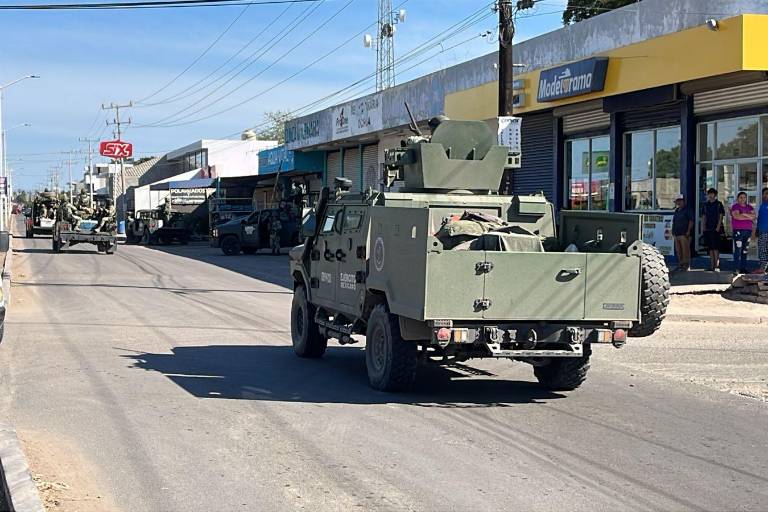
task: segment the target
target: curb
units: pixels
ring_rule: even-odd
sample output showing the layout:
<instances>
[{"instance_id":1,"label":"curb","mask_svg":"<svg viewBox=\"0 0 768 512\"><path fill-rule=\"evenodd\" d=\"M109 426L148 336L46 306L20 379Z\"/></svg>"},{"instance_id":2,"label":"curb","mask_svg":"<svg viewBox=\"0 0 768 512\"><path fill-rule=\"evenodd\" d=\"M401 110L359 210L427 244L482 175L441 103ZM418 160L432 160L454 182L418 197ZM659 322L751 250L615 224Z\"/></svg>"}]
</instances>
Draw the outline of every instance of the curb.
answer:
<instances>
[{"instance_id":1,"label":"curb","mask_svg":"<svg viewBox=\"0 0 768 512\"><path fill-rule=\"evenodd\" d=\"M768 324L768 317L749 317L727 316L703 315L673 314L668 314L665 318L666 320L676 322L687 322L710 323L741 324L757 325L762 324Z\"/></svg>"},{"instance_id":2,"label":"curb","mask_svg":"<svg viewBox=\"0 0 768 512\"><path fill-rule=\"evenodd\" d=\"M15 430L7 425L0 424L0 511L17 512L45 512L43 505L36 486L32 478L23 452Z\"/></svg>"}]
</instances>

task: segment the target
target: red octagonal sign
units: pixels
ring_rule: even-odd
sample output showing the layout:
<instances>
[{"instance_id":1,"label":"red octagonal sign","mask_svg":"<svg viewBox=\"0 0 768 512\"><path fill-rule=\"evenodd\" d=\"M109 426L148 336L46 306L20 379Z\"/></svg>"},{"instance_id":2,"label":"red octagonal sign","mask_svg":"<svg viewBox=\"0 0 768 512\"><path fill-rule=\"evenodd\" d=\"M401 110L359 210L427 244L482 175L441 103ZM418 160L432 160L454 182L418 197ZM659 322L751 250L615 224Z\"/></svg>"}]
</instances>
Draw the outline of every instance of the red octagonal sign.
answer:
<instances>
[{"instance_id":1,"label":"red octagonal sign","mask_svg":"<svg viewBox=\"0 0 768 512\"><path fill-rule=\"evenodd\" d=\"M111 158L119 159L122 158L127 158L131 157L133 148L131 143L126 142L119 140L114 140L112 141L101 141L99 149L100 155Z\"/></svg>"}]
</instances>

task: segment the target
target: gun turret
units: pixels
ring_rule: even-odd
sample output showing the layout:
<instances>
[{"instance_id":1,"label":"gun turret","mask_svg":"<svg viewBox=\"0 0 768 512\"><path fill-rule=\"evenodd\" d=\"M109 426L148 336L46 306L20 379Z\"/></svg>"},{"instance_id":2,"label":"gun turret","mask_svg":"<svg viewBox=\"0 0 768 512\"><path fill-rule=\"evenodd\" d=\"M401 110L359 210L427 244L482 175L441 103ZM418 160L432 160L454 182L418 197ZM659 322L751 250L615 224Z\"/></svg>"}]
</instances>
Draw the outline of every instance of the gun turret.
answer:
<instances>
[{"instance_id":1,"label":"gun turret","mask_svg":"<svg viewBox=\"0 0 768 512\"><path fill-rule=\"evenodd\" d=\"M507 159L507 148L497 145L495 136L487 124L481 121L456 121L443 118L436 125L430 138L420 135L410 137L403 142L403 147L385 151L384 178L387 186L391 186L396 181L404 181L404 191L466 191L485 194L498 192Z\"/></svg>"}]
</instances>

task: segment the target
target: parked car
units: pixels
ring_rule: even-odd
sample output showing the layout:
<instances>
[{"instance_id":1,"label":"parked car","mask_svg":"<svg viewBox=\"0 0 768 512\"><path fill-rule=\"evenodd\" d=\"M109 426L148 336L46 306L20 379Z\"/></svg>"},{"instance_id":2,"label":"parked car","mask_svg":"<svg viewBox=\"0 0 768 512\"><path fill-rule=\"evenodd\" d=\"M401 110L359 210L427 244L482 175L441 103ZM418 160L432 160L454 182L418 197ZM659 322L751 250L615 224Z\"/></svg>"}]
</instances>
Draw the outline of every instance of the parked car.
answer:
<instances>
[{"instance_id":1,"label":"parked car","mask_svg":"<svg viewBox=\"0 0 768 512\"><path fill-rule=\"evenodd\" d=\"M225 255L236 255L242 252L246 254L253 254L260 249L270 248L269 226L272 214L276 212L280 215L281 227L281 247L298 245L299 239L300 220L290 212L283 209L273 208L269 209L258 210L247 216L236 218L219 225L213 230L212 243L213 247L220 247Z\"/></svg>"}]
</instances>

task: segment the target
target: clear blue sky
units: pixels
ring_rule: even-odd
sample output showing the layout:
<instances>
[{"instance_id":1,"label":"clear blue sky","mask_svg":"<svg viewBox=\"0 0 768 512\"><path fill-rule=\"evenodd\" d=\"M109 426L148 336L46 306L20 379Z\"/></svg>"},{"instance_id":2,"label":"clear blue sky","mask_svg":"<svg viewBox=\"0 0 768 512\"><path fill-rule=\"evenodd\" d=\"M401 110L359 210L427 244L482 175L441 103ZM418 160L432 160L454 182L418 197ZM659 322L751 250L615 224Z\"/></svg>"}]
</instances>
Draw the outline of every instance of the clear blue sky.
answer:
<instances>
[{"instance_id":1,"label":"clear blue sky","mask_svg":"<svg viewBox=\"0 0 768 512\"><path fill-rule=\"evenodd\" d=\"M177 9L90 11L4 11L0 73L0 84L27 74L42 74L42 79L23 82L5 90L4 113L10 169L14 169L16 188L32 188L42 184L50 168L68 157L51 153L84 148L77 137L111 138L111 129L105 128L106 113L100 112L100 103L137 101L160 89L198 57L239 14L238 21L196 65L163 91L144 103L175 98L179 101L126 111L133 121L122 139L134 142L136 154L158 154L204 138L219 138L261 123L263 111L296 109L374 73L375 53L364 47L360 36L313 67L255 99L243 102L275 85L376 21L377 0L326 0L321 4L212 7ZM477 23L400 66L400 70L424 62L398 76L398 83L495 50L495 33L489 38L478 37L481 32L495 29L497 19L485 7L491 0L408 0L403 7L407 10L407 22L397 27L396 56L401 57L478 10ZM530 16L518 21L516 42L558 28L564 0L542 0ZM178 97L180 93L208 75L255 37L259 37L215 75ZM350 1L350 5L281 61L264 69L310 34ZM159 128L138 127L166 119L180 111L182 126ZM271 49L264 50L271 38L283 36L303 12L307 18ZM72 169L76 179L82 176L85 156L77 155ZM338 98L365 94L373 90L372 81ZM225 79L214 80L233 68L242 72L224 86ZM267 32L263 29L283 12L282 16ZM12 128L23 123L32 123L32 127ZM219 114L243 101L241 106ZM395 7L404 0L392 0Z\"/></svg>"}]
</instances>

